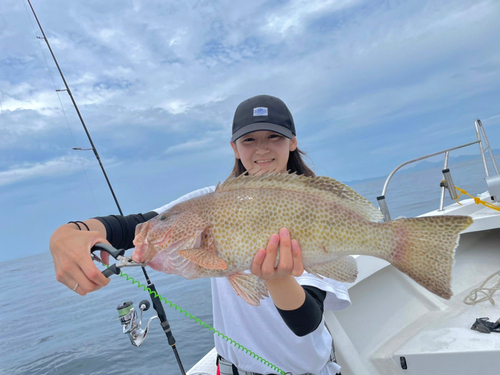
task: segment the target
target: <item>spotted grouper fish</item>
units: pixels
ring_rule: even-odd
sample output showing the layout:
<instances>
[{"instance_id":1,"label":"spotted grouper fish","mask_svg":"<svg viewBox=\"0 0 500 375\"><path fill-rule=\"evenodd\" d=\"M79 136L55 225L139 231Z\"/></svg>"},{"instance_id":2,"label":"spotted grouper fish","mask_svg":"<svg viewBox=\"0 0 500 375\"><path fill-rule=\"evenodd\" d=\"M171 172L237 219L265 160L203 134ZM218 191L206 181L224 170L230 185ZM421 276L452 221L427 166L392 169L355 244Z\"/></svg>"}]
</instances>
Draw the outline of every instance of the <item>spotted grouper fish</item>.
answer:
<instances>
[{"instance_id":1,"label":"spotted grouper fish","mask_svg":"<svg viewBox=\"0 0 500 375\"><path fill-rule=\"evenodd\" d=\"M240 176L219 184L214 192L182 202L148 221L137 226L134 240L135 250L132 257L135 261L145 262L153 269L191 279L205 277L227 277L236 293L251 305L259 305L262 298L269 295L263 280L247 272L258 249L266 247L271 236L285 226L300 244L305 271L320 277L324 276L342 282L354 282L358 272L356 262L352 255L367 255L384 259L428 290L445 299L451 298L451 273L460 233L473 222L468 216L447 216L399 219L384 223L382 213L366 199L344 184L327 177L306 177L293 174L277 174L267 173L259 176Z\"/></svg>"}]
</instances>

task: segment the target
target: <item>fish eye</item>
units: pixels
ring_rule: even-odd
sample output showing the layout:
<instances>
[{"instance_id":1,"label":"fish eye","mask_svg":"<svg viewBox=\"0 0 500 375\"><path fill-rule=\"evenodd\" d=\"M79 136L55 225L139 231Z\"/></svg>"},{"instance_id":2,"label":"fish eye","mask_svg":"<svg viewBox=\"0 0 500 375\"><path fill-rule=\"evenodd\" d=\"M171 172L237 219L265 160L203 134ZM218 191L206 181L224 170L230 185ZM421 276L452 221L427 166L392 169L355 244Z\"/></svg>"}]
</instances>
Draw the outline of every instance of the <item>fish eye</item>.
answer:
<instances>
[{"instance_id":1,"label":"fish eye","mask_svg":"<svg viewBox=\"0 0 500 375\"><path fill-rule=\"evenodd\" d=\"M160 221L163 221L167 219L167 215L165 214L164 214L160 217Z\"/></svg>"}]
</instances>

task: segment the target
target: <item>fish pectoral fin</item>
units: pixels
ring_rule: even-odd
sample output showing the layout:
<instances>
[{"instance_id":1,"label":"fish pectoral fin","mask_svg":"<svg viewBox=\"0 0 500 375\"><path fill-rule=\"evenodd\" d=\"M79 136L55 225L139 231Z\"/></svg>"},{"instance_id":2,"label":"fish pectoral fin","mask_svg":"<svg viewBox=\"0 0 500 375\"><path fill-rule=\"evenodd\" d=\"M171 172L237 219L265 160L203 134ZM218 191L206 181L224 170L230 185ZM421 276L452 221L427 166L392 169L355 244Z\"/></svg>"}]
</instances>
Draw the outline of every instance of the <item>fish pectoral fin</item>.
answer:
<instances>
[{"instance_id":1,"label":"fish pectoral fin","mask_svg":"<svg viewBox=\"0 0 500 375\"><path fill-rule=\"evenodd\" d=\"M269 297L268 289L264 282L264 280L252 274L245 273L243 272L239 272L228 276L229 281L234 290L244 301L253 306L260 306L260 299L264 299L264 297Z\"/></svg>"},{"instance_id":2,"label":"fish pectoral fin","mask_svg":"<svg viewBox=\"0 0 500 375\"><path fill-rule=\"evenodd\" d=\"M343 256L339 257L332 261L327 263L305 268L306 271L319 277L324 276L328 278L342 282L348 282L350 283L355 281L358 273L358 270L356 260L351 256Z\"/></svg>"},{"instance_id":3,"label":"fish pectoral fin","mask_svg":"<svg viewBox=\"0 0 500 375\"><path fill-rule=\"evenodd\" d=\"M222 258L218 256L214 250L203 248L194 248L192 249L187 249L179 250L178 253L180 256L193 262L206 269L213 270L223 270L227 269L227 264Z\"/></svg>"}]
</instances>

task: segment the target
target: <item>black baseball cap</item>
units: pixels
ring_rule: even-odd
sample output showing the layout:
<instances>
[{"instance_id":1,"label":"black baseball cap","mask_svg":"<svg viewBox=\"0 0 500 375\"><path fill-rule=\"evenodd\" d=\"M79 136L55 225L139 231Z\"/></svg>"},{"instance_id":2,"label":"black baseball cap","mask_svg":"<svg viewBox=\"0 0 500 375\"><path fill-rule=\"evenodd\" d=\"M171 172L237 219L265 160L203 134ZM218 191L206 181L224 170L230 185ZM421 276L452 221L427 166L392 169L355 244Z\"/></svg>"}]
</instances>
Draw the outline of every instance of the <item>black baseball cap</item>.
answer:
<instances>
[{"instance_id":1,"label":"black baseball cap","mask_svg":"<svg viewBox=\"0 0 500 375\"><path fill-rule=\"evenodd\" d=\"M276 97L265 95L258 95L242 102L237 108L234 116L232 130L232 136L231 141L234 142L239 138L246 134L256 131L264 130L276 132L290 139L296 135L294 121L292 115L283 101Z\"/></svg>"}]
</instances>

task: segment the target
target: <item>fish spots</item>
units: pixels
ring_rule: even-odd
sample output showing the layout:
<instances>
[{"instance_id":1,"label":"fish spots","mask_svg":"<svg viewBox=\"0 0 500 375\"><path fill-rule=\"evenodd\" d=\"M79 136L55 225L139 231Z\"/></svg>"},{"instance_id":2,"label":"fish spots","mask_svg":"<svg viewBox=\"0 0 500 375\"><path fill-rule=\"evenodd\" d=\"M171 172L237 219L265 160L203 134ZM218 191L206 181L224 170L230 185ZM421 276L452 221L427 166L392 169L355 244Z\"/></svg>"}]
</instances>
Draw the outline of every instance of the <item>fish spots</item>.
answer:
<instances>
[{"instance_id":1,"label":"fish spots","mask_svg":"<svg viewBox=\"0 0 500 375\"><path fill-rule=\"evenodd\" d=\"M391 260L399 262L404 261L405 255L405 251L408 245L408 232L406 231L404 226L398 226L395 228L393 240L394 239L393 249L391 256Z\"/></svg>"}]
</instances>

